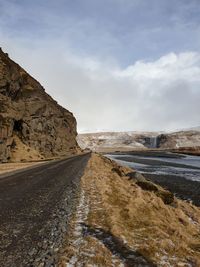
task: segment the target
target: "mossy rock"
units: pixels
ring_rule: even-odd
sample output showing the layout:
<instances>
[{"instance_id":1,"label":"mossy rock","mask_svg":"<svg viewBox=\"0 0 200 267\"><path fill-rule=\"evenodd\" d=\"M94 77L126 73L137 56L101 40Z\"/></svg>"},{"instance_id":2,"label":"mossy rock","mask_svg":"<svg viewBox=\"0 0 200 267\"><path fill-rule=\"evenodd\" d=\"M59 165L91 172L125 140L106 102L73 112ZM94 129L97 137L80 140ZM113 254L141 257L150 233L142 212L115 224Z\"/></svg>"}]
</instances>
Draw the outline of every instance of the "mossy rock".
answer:
<instances>
[{"instance_id":1,"label":"mossy rock","mask_svg":"<svg viewBox=\"0 0 200 267\"><path fill-rule=\"evenodd\" d=\"M112 171L115 172L121 177L125 175L123 169L119 166L112 168Z\"/></svg>"},{"instance_id":2,"label":"mossy rock","mask_svg":"<svg viewBox=\"0 0 200 267\"><path fill-rule=\"evenodd\" d=\"M174 194L169 191L165 190L161 188L155 184L151 182L146 180L147 181L140 181L142 180L136 182L136 184L142 188L142 189L147 191L154 192L156 195L157 196L161 198L164 203L168 205L173 203L174 201Z\"/></svg>"},{"instance_id":3,"label":"mossy rock","mask_svg":"<svg viewBox=\"0 0 200 267\"><path fill-rule=\"evenodd\" d=\"M146 180L142 174L138 172L134 171L132 172L130 172L125 175L130 178L127 179L132 180L145 182Z\"/></svg>"},{"instance_id":4,"label":"mossy rock","mask_svg":"<svg viewBox=\"0 0 200 267\"><path fill-rule=\"evenodd\" d=\"M169 192L171 191L163 190L164 191L160 190L155 194L162 199L164 203L168 205L173 203L174 201L174 197L173 193Z\"/></svg>"},{"instance_id":5,"label":"mossy rock","mask_svg":"<svg viewBox=\"0 0 200 267\"><path fill-rule=\"evenodd\" d=\"M137 181L136 184L142 188L144 190L156 192L158 191L158 187L156 185L149 181L145 181L145 180L143 181L139 180L141 181Z\"/></svg>"}]
</instances>

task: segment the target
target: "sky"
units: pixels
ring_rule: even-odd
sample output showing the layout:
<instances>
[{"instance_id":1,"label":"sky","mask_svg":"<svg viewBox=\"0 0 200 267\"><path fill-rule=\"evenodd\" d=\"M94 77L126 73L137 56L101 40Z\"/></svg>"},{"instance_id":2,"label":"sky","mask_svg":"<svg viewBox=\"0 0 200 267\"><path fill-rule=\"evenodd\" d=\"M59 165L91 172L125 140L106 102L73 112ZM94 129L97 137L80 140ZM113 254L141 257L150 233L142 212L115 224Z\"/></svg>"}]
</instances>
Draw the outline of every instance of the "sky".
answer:
<instances>
[{"instance_id":1,"label":"sky","mask_svg":"<svg viewBox=\"0 0 200 267\"><path fill-rule=\"evenodd\" d=\"M78 132L119 131L170 131L200 125L200 0L72 0L0 0L0 45L9 56L23 67L45 87L46 92L74 114L77 120Z\"/></svg>"}]
</instances>

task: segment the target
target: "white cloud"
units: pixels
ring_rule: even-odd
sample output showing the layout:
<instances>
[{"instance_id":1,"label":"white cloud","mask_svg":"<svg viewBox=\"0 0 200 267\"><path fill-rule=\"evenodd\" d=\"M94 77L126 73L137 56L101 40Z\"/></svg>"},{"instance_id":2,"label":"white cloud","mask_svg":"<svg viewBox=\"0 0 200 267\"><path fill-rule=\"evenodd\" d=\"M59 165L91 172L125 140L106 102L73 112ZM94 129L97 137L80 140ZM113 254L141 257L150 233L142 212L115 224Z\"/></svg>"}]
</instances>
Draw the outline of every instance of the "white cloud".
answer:
<instances>
[{"instance_id":1,"label":"white cloud","mask_svg":"<svg viewBox=\"0 0 200 267\"><path fill-rule=\"evenodd\" d=\"M200 53L190 51L183 53L169 53L154 61L138 61L124 69L120 67L113 61L108 60L103 62L96 58L79 56L74 54L67 45L62 45L56 41L50 42L44 40L29 46L26 40L12 38L0 36L3 41L3 45L12 58L22 65L25 69L42 83L48 93L52 95L58 102L68 109L73 112L77 119L79 132L89 131L116 130L168 130L200 125L199 117L200 111Z\"/></svg>"},{"instance_id":2,"label":"white cloud","mask_svg":"<svg viewBox=\"0 0 200 267\"><path fill-rule=\"evenodd\" d=\"M199 118L200 110L200 56L199 49L200 40L199 15L199 6L198 1L178 1L172 6L169 1L155 0L151 2L138 0L114 0L94 1L90 0L67 3L63 0L57 1L50 0L30 2L24 1L0 0L0 35L1 45L12 58L20 64L31 74L40 81L47 91L61 104L74 113L77 119L79 131L116 130L158 130L183 128L200 124ZM141 60L129 64L132 58ZM185 53L167 52L185 50ZM150 57L155 58L147 61L143 59ZM160 59L158 55L163 55ZM121 66L130 64L126 67Z\"/></svg>"}]
</instances>

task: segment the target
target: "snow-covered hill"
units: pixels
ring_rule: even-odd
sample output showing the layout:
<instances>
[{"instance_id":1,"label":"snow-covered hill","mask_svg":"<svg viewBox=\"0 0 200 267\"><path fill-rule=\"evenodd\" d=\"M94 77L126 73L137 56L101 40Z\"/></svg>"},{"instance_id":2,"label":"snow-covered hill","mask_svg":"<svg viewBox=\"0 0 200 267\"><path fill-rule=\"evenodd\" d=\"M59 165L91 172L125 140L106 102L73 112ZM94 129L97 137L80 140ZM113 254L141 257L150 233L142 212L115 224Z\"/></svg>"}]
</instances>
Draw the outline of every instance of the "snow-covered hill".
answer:
<instances>
[{"instance_id":1,"label":"snow-covered hill","mask_svg":"<svg viewBox=\"0 0 200 267\"><path fill-rule=\"evenodd\" d=\"M151 146L151 138L155 137L160 133L154 132L120 132L103 132L101 133L97 133L79 134L77 140L80 147L84 149L88 148L94 151L115 151L126 150L141 149L145 149L149 146Z\"/></svg>"},{"instance_id":2,"label":"snow-covered hill","mask_svg":"<svg viewBox=\"0 0 200 267\"><path fill-rule=\"evenodd\" d=\"M195 128L174 132L169 133L159 132L105 132L97 133L79 134L77 140L80 147L84 149L90 149L94 151L102 152L117 151L123 151L138 150L151 148L171 149L175 149L187 147L200 147L200 127L193 127Z\"/></svg>"},{"instance_id":3,"label":"snow-covered hill","mask_svg":"<svg viewBox=\"0 0 200 267\"><path fill-rule=\"evenodd\" d=\"M162 135L158 138L160 138L159 147L164 148L173 148L192 147L199 147L200 145L200 131L198 130L188 130L184 131L181 131L168 134Z\"/></svg>"}]
</instances>

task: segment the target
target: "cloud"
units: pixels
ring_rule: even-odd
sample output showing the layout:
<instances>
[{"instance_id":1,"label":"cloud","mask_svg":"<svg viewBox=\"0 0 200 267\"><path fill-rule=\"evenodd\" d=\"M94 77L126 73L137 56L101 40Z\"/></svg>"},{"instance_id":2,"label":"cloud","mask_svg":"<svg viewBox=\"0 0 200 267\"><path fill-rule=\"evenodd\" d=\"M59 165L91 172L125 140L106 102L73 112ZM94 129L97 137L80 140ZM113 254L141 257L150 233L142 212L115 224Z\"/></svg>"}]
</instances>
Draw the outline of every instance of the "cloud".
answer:
<instances>
[{"instance_id":1,"label":"cloud","mask_svg":"<svg viewBox=\"0 0 200 267\"><path fill-rule=\"evenodd\" d=\"M200 104L200 50L199 3L195 0L188 1L184 0L170 1L152 0L152 2L140 0L110 0L94 1L90 0L80 1L48 0L31 2L23 0L18 1L10 0L0 0L0 35L1 45L10 56L21 65L33 76L39 80L49 93L61 104L76 115L79 132L110 130L169 130L199 125Z\"/></svg>"},{"instance_id":2,"label":"cloud","mask_svg":"<svg viewBox=\"0 0 200 267\"><path fill-rule=\"evenodd\" d=\"M63 45L66 43L76 53L82 56L97 57L103 61L107 58L113 58L117 60L121 66L126 66L137 60L144 59L155 59L172 51L178 53L182 51L199 51L200 43L200 16L199 18L200 6L198 0L168 0L153 0L149 1L143 0L81 0L72 1L66 0L42 0L29 1L21 0L0 0L0 27L4 34L24 39L28 39L33 42L40 40L48 39L50 43L56 39Z\"/></svg>"},{"instance_id":3,"label":"cloud","mask_svg":"<svg viewBox=\"0 0 200 267\"><path fill-rule=\"evenodd\" d=\"M200 54L191 52L178 54L170 53L153 62L137 62L131 66L123 69L116 65L96 61L92 59L84 58L77 58L71 55L66 55L58 64L56 73L47 69L45 80L49 80L47 86L51 92L63 105L68 106L73 110L78 120L78 127L80 131L115 130L139 130L146 129L150 130L171 129L176 129L199 124L200 102ZM42 69L38 75L42 76ZM56 93L53 91L58 88Z\"/></svg>"},{"instance_id":4,"label":"cloud","mask_svg":"<svg viewBox=\"0 0 200 267\"><path fill-rule=\"evenodd\" d=\"M74 113L77 119L79 132L107 131L138 130L169 130L183 128L195 125L199 125L200 104L200 53L194 52L187 52L178 54L170 53L154 61L138 61L126 68L122 68L112 61L102 62L94 58L77 56L69 50L59 50L56 42L49 45L45 44L34 50L23 48L21 42L18 46L15 42L15 47L11 54L15 55L15 59L43 84L47 92L51 94L59 103Z\"/></svg>"}]
</instances>

